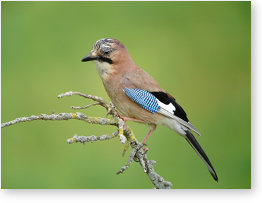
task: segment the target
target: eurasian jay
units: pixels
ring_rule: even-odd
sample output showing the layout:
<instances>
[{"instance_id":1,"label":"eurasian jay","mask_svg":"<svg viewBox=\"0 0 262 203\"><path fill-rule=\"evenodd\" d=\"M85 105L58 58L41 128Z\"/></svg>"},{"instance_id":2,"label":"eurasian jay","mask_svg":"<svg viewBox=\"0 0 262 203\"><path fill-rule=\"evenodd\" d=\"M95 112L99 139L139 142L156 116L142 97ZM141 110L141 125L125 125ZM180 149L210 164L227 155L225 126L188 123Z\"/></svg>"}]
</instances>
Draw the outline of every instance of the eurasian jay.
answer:
<instances>
[{"instance_id":1,"label":"eurasian jay","mask_svg":"<svg viewBox=\"0 0 262 203\"><path fill-rule=\"evenodd\" d=\"M115 39L109 38L105 38L97 41L93 46L93 48L89 54L81 60L83 62L90 61L94 61L97 70L101 78L107 93L115 107L123 114L121 117L124 121L133 121L146 123L150 126L150 130L142 142L144 144L153 131L155 130L157 125L165 125L186 139L187 141L197 153L206 165L209 171L215 180L218 181L218 178L212 165L207 156L191 132L192 131L199 135L201 134L196 129L189 121L185 112L181 106L176 101L173 97L160 87L156 81L147 73L135 64L129 54L127 49L122 43Z\"/></svg>"}]
</instances>

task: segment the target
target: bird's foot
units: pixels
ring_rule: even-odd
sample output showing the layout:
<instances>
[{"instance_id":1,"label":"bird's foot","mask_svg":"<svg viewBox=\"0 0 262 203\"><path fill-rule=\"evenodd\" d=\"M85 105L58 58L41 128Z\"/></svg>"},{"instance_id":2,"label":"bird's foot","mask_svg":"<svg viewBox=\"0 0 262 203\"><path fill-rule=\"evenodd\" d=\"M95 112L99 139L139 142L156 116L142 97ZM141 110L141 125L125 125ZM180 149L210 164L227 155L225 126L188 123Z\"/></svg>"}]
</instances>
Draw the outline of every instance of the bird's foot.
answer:
<instances>
[{"instance_id":1,"label":"bird's foot","mask_svg":"<svg viewBox=\"0 0 262 203\"><path fill-rule=\"evenodd\" d=\"M141 144L143 144L142 148L144 152L145 155L147 153L149 149L148 150L147 144L143 143Z\"/></svg>"},{"instance_id":2,"label":"bird's foot","mask_svg":"<svg viewBox=\"0 0 262 203\"><path fill-rule=\"evenodd\" d=\"M141 148L143 152L143 154L142 152L143 156L147 153L149 149L145 146L147 146L147 144L143 144L140 146L141 147L137 149L138 152ZM135 155L133 159L135 162L139 162L139 160Z\"/></svg>"}]
</instances>

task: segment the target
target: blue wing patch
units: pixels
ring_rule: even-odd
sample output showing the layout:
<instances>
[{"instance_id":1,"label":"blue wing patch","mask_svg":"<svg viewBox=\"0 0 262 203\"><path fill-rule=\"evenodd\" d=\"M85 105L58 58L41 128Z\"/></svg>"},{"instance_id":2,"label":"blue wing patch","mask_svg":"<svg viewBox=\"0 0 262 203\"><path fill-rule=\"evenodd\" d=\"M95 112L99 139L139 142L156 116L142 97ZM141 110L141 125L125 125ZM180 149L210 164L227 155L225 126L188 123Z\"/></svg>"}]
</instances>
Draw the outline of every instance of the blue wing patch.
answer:
<instances>
[{"instance_id":1,"label":"blue wing patch","mask_svg":"<svg viewBox=\"0 0 262 203\"><path fill-rule=\"evenodd\" d=\"M153 113L157 113L159 109L159 106L156 97L152 94L144 90L143 90L136 88L137 89L131 88L125 88L123 89L127 96L137 103L138 104L143 108Z\"/></svg>"}]
</instances>

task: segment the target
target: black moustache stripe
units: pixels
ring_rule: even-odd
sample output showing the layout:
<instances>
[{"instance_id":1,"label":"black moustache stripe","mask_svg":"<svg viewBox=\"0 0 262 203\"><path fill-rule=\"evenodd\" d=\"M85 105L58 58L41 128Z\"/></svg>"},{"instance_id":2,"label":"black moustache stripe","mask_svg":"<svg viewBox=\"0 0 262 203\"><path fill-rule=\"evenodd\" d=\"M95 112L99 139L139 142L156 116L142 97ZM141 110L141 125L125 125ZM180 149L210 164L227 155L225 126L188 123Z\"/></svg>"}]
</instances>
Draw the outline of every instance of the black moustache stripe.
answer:
<instances>
[{"instance_id":1,"label":"black moustache stripe","mask_svg":"<svg viewBox=\"0 0 262 203\"><path fill-rule=\"evenodd\" d=\"M104 57L101 56L97 59L100 61L106 62L110 64L113 64L113 61L111 59Z\"/></svg>"}]
</instances>

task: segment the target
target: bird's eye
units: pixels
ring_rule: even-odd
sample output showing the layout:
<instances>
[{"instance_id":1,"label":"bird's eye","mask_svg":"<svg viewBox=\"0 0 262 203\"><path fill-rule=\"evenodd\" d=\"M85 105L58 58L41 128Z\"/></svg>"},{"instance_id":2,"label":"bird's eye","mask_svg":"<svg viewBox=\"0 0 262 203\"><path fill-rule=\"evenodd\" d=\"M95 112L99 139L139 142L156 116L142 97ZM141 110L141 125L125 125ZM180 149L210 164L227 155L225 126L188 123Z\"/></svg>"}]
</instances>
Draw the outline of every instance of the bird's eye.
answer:
<instances>
[{"instance_id":1,"label":"bird's eye","mask_svg":"<svg viewBox=\"0 0 262 203\"><path fill-rule=\"evenodd\" d=\"M112 50L112 48L108 46L103 46L103 48L102 46L100 50L101 54L102 54L106 56L109 56L111 54Z\"/></svg>"}]
</instances>

